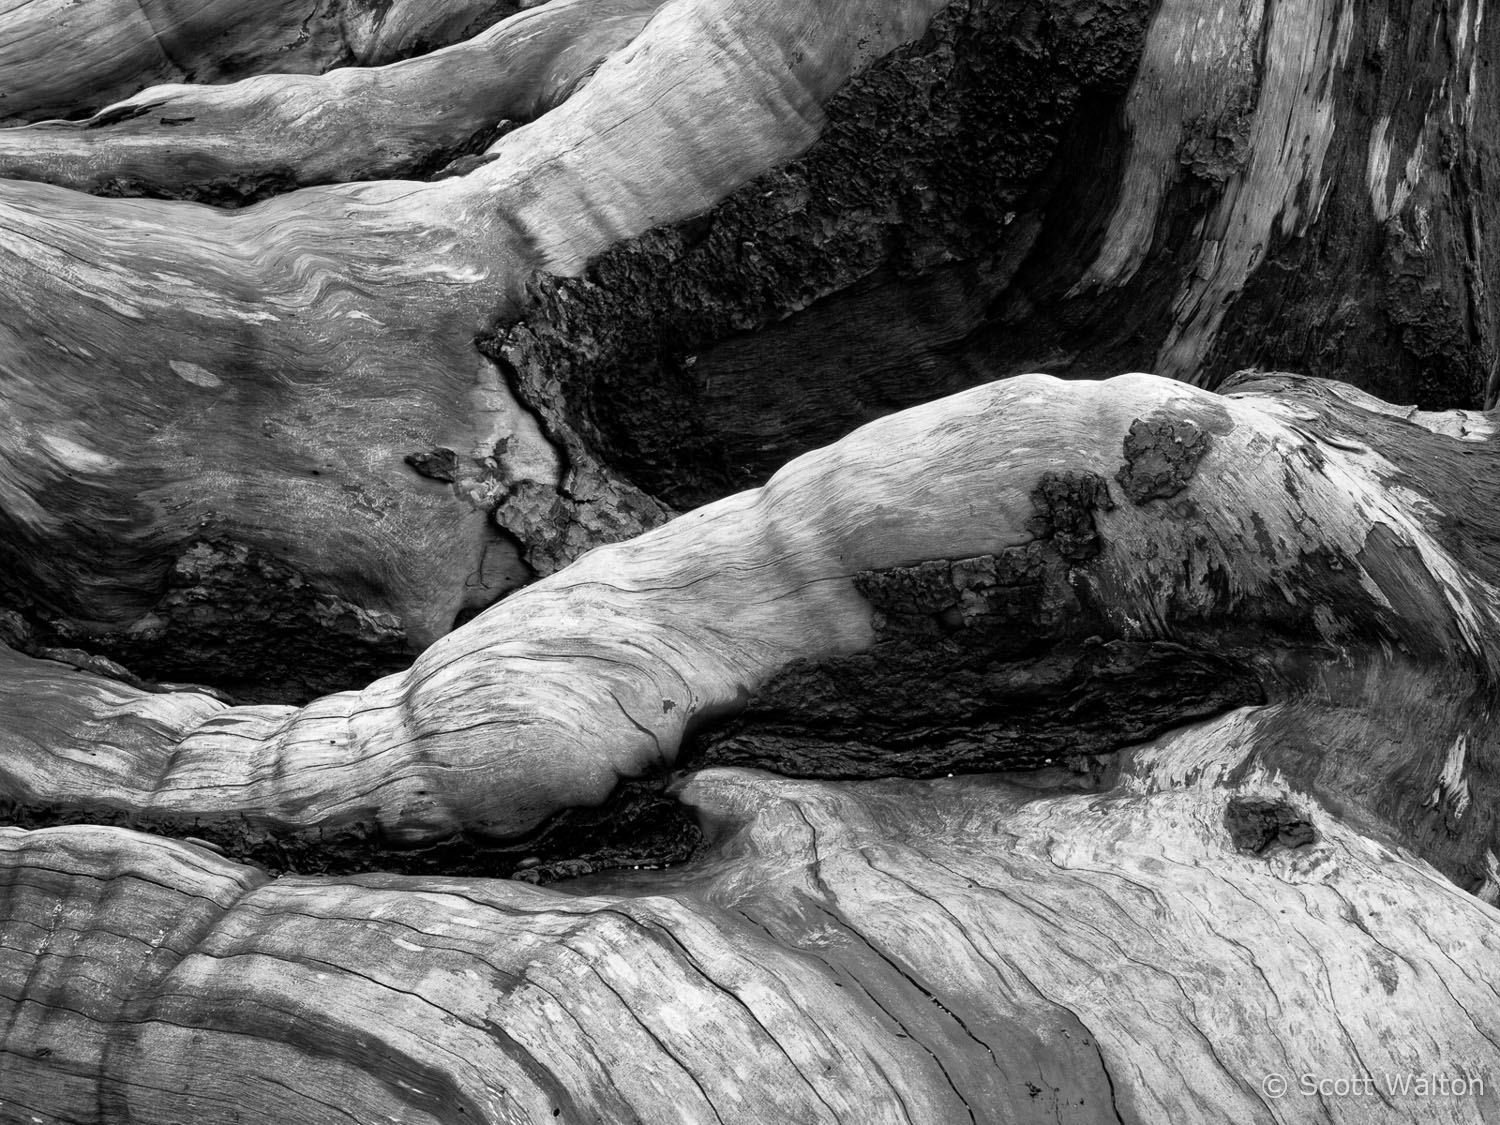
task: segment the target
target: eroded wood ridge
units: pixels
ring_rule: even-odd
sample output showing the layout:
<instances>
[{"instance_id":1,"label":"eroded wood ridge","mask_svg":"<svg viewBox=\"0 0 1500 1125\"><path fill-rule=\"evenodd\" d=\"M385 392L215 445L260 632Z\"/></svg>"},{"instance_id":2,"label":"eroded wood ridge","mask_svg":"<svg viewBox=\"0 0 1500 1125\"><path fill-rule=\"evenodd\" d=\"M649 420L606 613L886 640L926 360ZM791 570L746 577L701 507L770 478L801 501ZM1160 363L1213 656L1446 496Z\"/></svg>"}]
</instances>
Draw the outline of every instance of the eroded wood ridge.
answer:
<instances>
[{"instance_id":1,"label":"eroded wood ridge","mask_svg":"<svg viewBox=\"0 0 1500 1125\"><path fill-rule=\"evenodd\" d=\"M0 0L0 715L0 1125L340 1122L1446 1122L1500 1119L1499 508L1495 341L1497 43L1483 0L522 0L117 1Z\"/></svg>"}]
</instances>

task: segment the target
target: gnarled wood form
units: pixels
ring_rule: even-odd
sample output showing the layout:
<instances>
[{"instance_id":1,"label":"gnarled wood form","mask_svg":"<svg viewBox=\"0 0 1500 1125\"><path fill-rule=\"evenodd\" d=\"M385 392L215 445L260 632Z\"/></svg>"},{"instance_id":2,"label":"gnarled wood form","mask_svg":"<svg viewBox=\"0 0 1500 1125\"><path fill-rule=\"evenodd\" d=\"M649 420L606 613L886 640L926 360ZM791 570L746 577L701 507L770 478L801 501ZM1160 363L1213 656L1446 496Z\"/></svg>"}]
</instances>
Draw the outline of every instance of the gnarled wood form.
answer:
<instances>
[{"instance_id":1,"label":"gnarled wood form","mask_svg":"<svg viewBox=\"0 0 1500 1125\"><path fill-rule=\"evenodd\" d=\"M1 11L0 140L0 1125L64 1122L1500 1121L1495 695L1500 573L1495 420L1474 408L1495 391L1495 40L1482 3L1118 0L553 0L546 4L142 5L15 3Z\"/></svg>"},{"instance_id":2,"label":"gnarled wood form","mask_svg":"<svg viewBox=\"0 0 1500 1125\"><path fill-rule=\"evenodd\" d=\"M565 105L499 140L490 162L469 175L425 186L389 181L295 192L236 213L159 202L102 200L46 185L0 180L1 388L10 407L0 459L0 514L10 597L66 644L78 641L154 666L191 638L214 612L200 586L305 583L315 604L268 623L305 636L354 636L376 654L361 669L378 669L392 649L429 644L455 620L595 544L660 523L663 508L580 450L553 442L473 340L495 318L515 308L530 270L573 271L613 240L696 212L814 138L823 101L853 69L921 31L933 6L867 0L820 7L680 4L662 13ZM305 696L329 677L301 683L268 652L260 680L287 679L280 696ZM703 103L719 110L710 135L690 127ZM244 665L249 640L232 657L221 650L213 661Z\"/></svg>"},{"instance_id":3,"label":"gnarled wood form","mask_svg":"<svg viewBox=\"0 0 1500 1125\"><path fill-rule=\"evenodd\" d=\"M710 735L710 758L835 777L1048 764L1052 755L1103 752L1237 703L1270 704L1250 720L1257 759L1352 807L1360 823L1385 823L1451 874L1479 888L1498 845L1489 791L1496 632L1492 537L1453 526L1452 510L1495 453L1488 419L1456 415L1410 419L1339 385L1273 375L1228 398L1141 374L1098 384L1031 377L1003 381L874 423L825 451L796 460L763 489L708 506L634 540L597 549L432 645L407 672L296 708L226 706L209 697L99 686L90 691L32 661L12 656L0 773L13 800L32 807L98 805L200 834L244 822L274 832L365 831L378 841L420 845L454 836L521 838L559 809L602 802L621 780L677 766L686 734L747 704L748 749ZM886 667L914 648L927 671L896 664L922 694L963 671L945 653L972 643L999 661L940 722L979 744L945 751L945 731L917 728L917 752L897 765L887 755L911 731L877 730L864 750L847 707L892 686ZM844 713L791 712L791 725L833 728L776 752L756 730L757 693L784 675L864 652L873 660L835 667ZM1015 690L995 669L1008 665L1032 695L1063 677L1063 749L1048 750L1039 728L1002 716ZM1170 674L1171 702L1119 725L1097 715ZM955 559L985 578L964 590L920 564ZM902 614L932 623L903 635L890 626ZM896 593L880 593L870 578L890 577Z\"/></svg>"}]
</instances>

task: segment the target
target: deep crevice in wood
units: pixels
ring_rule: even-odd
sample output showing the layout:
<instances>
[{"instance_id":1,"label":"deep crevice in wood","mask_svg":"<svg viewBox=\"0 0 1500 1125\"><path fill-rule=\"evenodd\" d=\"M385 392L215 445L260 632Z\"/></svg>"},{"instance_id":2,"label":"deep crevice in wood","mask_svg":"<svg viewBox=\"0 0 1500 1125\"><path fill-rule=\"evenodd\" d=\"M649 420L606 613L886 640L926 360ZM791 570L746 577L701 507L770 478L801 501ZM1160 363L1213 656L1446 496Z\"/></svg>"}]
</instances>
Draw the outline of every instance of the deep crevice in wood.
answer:
<instances>
[{"instance_id":1,"label":"deep crevice in wood","mask_svg":"<svg viewBox=\"0 0 1500 1125\"><path fill-rule=\"evenodd\" d=\"M514 879L541 884L621 869L659 868L685 863L701 852L702 836L694 815L668 791L674 779L665 777L624 780L601 806L565 809L522 838L499 842L465 834L417 848L392 845L371 825L356 823L329 830L293 830L236 818L163 814L84 803L61 806L35 805L0 799L0 823L30 829L84 824L114 826L197 844L234 861L258 866L273 874L332 875L375 873Z\"/></svg>"},{"instance_id":2,"label":"deep crevice in wood","mask_svg":"<svg viewBox=\"0 0 1500 1125\"><path fill-rule=\"evenodd\" d=\"M161 579L148 613L121 629L102 622L86 628L68 615L66 608L46 604L13 576L0 575L0 611L11 620L0 622L0 638L28 655L74 662L75 652L91 670L149 690L159 690L158 684L194 683L239 703L302 703L327 693L362 687L379 677L407 668L415 655L400 623L387 614L370 613L351 598L319 589L286 563L242 544L204 539L187 543Z\"/></svg>"}]
</instances>

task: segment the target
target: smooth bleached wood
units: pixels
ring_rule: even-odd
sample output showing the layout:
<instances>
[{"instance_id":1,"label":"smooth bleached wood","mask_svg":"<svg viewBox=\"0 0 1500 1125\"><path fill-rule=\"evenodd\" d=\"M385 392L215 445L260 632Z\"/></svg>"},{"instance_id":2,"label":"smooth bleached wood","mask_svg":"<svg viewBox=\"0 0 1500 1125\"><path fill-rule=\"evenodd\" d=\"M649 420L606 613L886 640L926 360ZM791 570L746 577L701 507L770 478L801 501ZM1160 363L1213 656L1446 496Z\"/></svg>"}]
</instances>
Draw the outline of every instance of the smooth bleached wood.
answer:
<instances>
[{"instance_id":1,"label":"smooth bleached wood","mask_svg":"<svg viewBox=\"0 0 1500 1125\"><path fill-rule=\"evenodd\" d=\"M266 3L0 0L0 121L69 115L0 134L0 1125L203 1122L1453 1122L1500 1120L1500 851L1494 707L1500 670L1500 490L1494 416L1474 410L1494 367L1496 29L1480 3L1118 0L553 0L546 4Z\"/></svg>"}]
</instances>

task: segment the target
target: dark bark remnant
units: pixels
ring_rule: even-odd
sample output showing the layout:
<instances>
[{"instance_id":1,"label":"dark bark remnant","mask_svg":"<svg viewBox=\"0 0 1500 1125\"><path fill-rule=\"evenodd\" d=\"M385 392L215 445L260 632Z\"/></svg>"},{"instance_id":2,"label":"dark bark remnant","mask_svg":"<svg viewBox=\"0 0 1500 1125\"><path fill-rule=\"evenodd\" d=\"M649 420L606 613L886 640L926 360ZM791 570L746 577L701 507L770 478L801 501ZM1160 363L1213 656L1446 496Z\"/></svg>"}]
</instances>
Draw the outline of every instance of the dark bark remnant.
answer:
<instances>
[{"instance_id":1,"label":"dark bark remnant","mask_svg":"<svg viewBox=\"0 0 1500 1125\"><path fill-rule=\"evenodd\" d=\"M413 655L403 625L391 615L369 610L310 584L294 568L240 543L197 541L187 544L161 579L158 596L148 612L123 629L102 624L89 628L16 590L8 593L20 612L6 612L18 624L7 631L6 639L25 654L72 663L150 690L174 681L211 685L210 694L227 695L238 702L301 703L322 694L359 687L408 665ZM80 650L73 657L57 650Z\"/></svg>"},{"instance_id":2,"label":"dark bark remnant","mask_svg":"<svg viewBox=\"0 0 1500 1125\"><path fill-rule=\"evenodd\" d=\"M1099 554L1098 540L1064 518L1052 538L988 557L937 561L859 575L855 584L875 608L876 643L868 652L790 665L750 698L744 713L701 735L686 753L693 765L751 765L794 776L849 778L888 776L927 777L962 771L1036 769L1059 765L1090 775L1096 757L1187 722L1266 698L1249 666L1201 646L1123 639L1078 581L1073 562ZM1094 499L1104 482L1088 474L1068 474L1037 490L1040 496ZM1085 506L1052 505L1049 511L1086 512Z\"/></svg>"},{"instance_id":3,"label":"dark bark remnant","mask_svg":"<svg viewBox=\"0 0 1500 1125\"><path fill-rule=\"evenodd\" d=\"M1072 472L1066 473L1046 472L1031 495L1036 514L1027 529L1039 538L1050 539L1055 550L1072 563L1082 563L1096 556L1102 548L1092 514L1096 510L1111 510L1114 506L1107 485L1097 474Z\"/></svg>"},{"instance_id":4,"label":"dark bark remnant","mask_svg":"<svg viewBox=\"0 0 1500 1125\"><path fill-rule=\"evenodd\" d=\"M1196 470L1197 464L1209 447L1209 434L1188 419L1135 420L1124 442L1125 463L1115 477L1132 503L1143 504L1155 499L1169 498L1182 491Z\"/></svg>"},{"instance_id":5,"label":"dark bark remnant","mask_svg":"<svg viewBox=\"0 0 1500 1125\"><path fill-rule=\"evenodd\" d=\"M886 56L850 82L828 105L828 128L804 157L747 185L700 218L626 241L596 259L580 278L537 277L521 320L500 326L481 346L522 372L519 391L538 414L550 413L603 461L667 504L686 507L759 483L790 457L835 439L866 420L991 379L1006 369L987 363L988 337L1000 328L989 305L1045 239L1043 210L1059 199L1049 230L1064 239L1076 235L1072 207L1061 201L1086 165L1097 187L1097 150L1076 135L1110 119L1135 65L1149 8L1146 2L1108 4L1071 0L963 0L938 15L924 40Z\"/></svg>"},{"instance_id":6,"label":"dark bark remnant","mask_svg":"<svg viewBox=\"0 0 1500 1125\"><path fill-rule=\"evenodd\" d=\"M31 829L77 824L108 825L184 840L237 861L261 867L272 874L353 874L375 872L519 879L535 884L621 869L670 866L690 860L703 848L702 832L691 812L667 791L666 778L642 778L623 781L601 806L564 809L524 838L500 842L461 835L433 845L416 848L395 847L373 827L358 823L336 829L296 831L257 824L242 818L174 816L95 805L42 806L0 798L0 823Z\"/></svg>"},{"instance_id":7,"label":"dark bark remnant","mask_svg":"<svg viewBox=\"0 0 1500 1125\"><path fill-rule=\"evenodd\" d=\"M1317 843L1316 829L1306 815L1297 809L1288 800L1237 796L1231 798L1226 805L1224 817L1225 825L1235 846L1243 850L1262 855L1275 846L1292 849Z\"/></svg>"},{"instance_id":8,"label":"dark bark remnant","mask_svg":"<svg viewBox=\"0 0 1500 1125\"><path fill-rule=\"evenodd\" d=\"M445 447L436 447L428 451L418 452L407 455L404 459L419 475L442 482L449 483L455 482L459 468L459 460L455 451Z\"/></svg>"}]
</instances>

